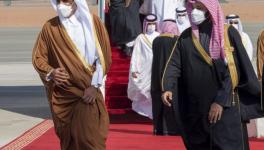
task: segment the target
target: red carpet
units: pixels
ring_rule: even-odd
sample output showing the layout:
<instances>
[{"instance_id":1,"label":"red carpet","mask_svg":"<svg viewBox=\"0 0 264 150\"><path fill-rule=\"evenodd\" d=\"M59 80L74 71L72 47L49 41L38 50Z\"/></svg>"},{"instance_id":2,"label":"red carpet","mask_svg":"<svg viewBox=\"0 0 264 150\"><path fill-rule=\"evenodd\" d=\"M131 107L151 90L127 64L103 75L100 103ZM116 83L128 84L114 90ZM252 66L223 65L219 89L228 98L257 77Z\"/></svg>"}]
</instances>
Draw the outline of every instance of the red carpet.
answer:
<instances>
[{"instance_id":1,"label":"red carpet","mask_svg":"<svg viewBox=\"0 0 264 150\"><path fill-rule=\"evenodd\" d=\"M107 142L107 150L185 150L183 143L180 137L175 137L153 136L152 133L152 128L151 121L143 117L137 115L131 111L131 103L127 96L127 89L128 77L129 65L130 61L127 57L123 55L121 51L117 49L113 49L112 58L113 58L113 62L112 66L108 75L106 86L106 104L110 114L112 114L110 119L111 121L110 130ZM46 120L27 132L4 147L0 149L3 150L59 150L60 148L58 139L55 134L52 122L50 120ZM264 139L251 139L250 143L251 147L251 150L263 150L264 144Z\"/></svg>"},{"instance_id":2,"label":"red carpet","mask_svg":"<svg viewBox=\"0 0 264 150\"><path fill-rule=\"evenodd\" d=\"M117 115L111 117L112 122L110 126L110 131L109 136L107 142L107 150L185 150L183 143L180 137L174 137L152 136L152 126L149 120L138 116L134 114L128 114L126 115ZM56 150L60 150L59 141L55 134L53 126L50 126L52 121L45 121L24 134L0 150L3 150ZM251 150L263 150L264 144L264 139L250 139Z\"/></svg>"},{"instance_id":3,"label":"red carpet","mask_svg":"<svg viewBox=\"0 0 264 150\"><path fill-rule=\"evenodd\" d=\"M126 113L131 111L131 102L127 97L127 91L128 77L129 73L130 59L124 55L122 51L116 48L112 48L112 62L113 62L110 70L107 76L106 89L106 105L110 114L126 114Z\"/></svg>"}]
</instances>

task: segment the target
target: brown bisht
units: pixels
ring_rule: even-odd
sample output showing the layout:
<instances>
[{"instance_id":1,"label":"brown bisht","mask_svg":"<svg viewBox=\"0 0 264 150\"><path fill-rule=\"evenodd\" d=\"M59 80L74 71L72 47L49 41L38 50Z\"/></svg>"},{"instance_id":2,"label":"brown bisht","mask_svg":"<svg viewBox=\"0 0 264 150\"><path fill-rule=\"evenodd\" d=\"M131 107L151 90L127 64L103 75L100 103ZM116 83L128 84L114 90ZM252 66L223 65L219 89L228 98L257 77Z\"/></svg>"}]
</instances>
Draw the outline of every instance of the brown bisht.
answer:
<instances>
[{"instance_id":1,"label":"brown bisht","mask_svg":"<svg viewBox=\"0 0 264 150\"><path fill-rule=\"evenodd\" d=\"M109 120L107 111L104 102L102 92L94 93L98 96L95 104L88 104L84 103L82 97L86 88L90 87L93 73L93 67L85 62L83 58L79 53L63 26L60 22L59 17L55 17L47 22L43 27L43 28L39 35L33 50L33 64L45 86L51 110L57 136L59 137L62 150L104 150L108 132ZM108 35L103 24L98 17L94 15L93 18L94 28L96 35L95 35L97 49L104 72L105 75L110 68L111 62L111 49ZM46 76L51 70L59 67L65 68L70 77L65 87L56 86L52 81L46 81Z\"/></svg>"},{"instance_id":2,"label":"brown bisht","mask_svg":"<svg viewBox=\"0 0 264 150\"><path fill-rule=\"evenodd\" d=\"M263 68L264 60L264 31L262 31L258 38L257 47L257 67L258 77L260 81L262 77Z\"/></svg>"},{"instance_id":3,"label":"brown bisht","mask_svg":"<svg viewBox=\"0 0 264 150\"><path fill-rule=\"evenodd\" d=\"M264 29L259 36L258 38L257 47L257 67L258 79L260 80L262 93L261 92L262 104L261 103L263 109L264 108L263 99L264 95L263 91L264 91L263 87L264 85L264 77L263 75L264 71L263 66L264 68Z\"/></svg>"}]
</instances>

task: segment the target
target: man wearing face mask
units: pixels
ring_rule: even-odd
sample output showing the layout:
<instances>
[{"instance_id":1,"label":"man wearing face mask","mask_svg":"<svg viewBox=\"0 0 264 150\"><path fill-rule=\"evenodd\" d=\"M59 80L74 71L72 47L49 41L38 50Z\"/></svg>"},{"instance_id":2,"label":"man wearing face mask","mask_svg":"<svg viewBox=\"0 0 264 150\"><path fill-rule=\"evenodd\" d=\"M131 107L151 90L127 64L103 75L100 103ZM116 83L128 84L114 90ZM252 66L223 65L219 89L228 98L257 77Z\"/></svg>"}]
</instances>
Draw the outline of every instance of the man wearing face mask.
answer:
<instances>
[{"instance_id":1,"label":"man wearing face mask","mask_svg":"<svg viewBox=\"0 0 264 150\"><path fill-rule=\"evenodd\" d=\"M128 92L128 97L132 102L132 109L141 115L148 117L152 119L152 102L150 93L151 79L151 72L153 55L152 50L152 45L153 41L159 34L157 31L158 24L157 23L157 18L156 16L151 14L151 15L146 16L143 27L143 34L140 34L136 39L131 59L130 68L129 80L127 94Z\"/></svg>"},{"instance_id":2,"label":"man wearing face mask","mask_svg":"<svg viewBox=\"0 0 264 150\"><path fill-rule=\"evenodd\" d=\"M264 104L263 100L264 94L264 76L263 77L264 69L264 37L264 31L262 31L259 36L258 38L257 45L257 70L258 78L262 87L262 104ZM252 123L255 123L255 126L252 127L257 128L257 130L256 135L253 136L259 137L263 137L264 135L264 131L263 126L264 120L263 118L259 118L261 119L258 119L254 122ZM252 131L256 131L256 128L255 130Z\"/></svg>"},{"instance_id":3,"label":"man wearing face mask","mask_svg":"<svg viewBox=\"0 0 264 150\"><path fill-rule=\"evenodd\" d=\"M264 60L264 29L260 34L258 38L257 47L257 71L259 79L260 80L262 80L263 76Z\"/></svg>"},{"instance_id":4,"label":"man wearing face mask","mask_svg":"<svg viewBox=\"0 0 264 150\"><path fill-rule=\"evenodd\" d=\"M164 104L173 107L176 112L176 117L181 119L178 123L181 128L183 139L188 150L249 150L247 131L246 124L251 119L263 117L263 111L260 104L261 100L260 94L261 90L253 68L242 42L239 32L232 26L224 25L224 17L218 0L189 0L187 6L187 11L190 16L192 25L182 33L175 48L172 52L165 69L162 81L162 87L164 92L162 97Z\"/></svg>"},{"instance_id":5,"label":"man wearing face mask","mask_svg":"<svg viewBox=\"0 0 264 150\"><path fill-rule=\"evenodd\" d=\"M111 64L111 48L107 33L104 26L98 17L90 13L86 0L51 0L52 5L59 15L53 18L45 23L39 35L33 50L32 60L34 66L45 86L51 110L57 136L59 137L62 150L104 150L108 131L109 120L102 93L99 88L102 86L104 77L108 71Z\"/></svg>"},{"instance_id":6,"label":"man wearing face mask","mask_svg":"<svg viewBox=\"0 0 264 150\"><path fill-rule=\"evenodd\" d=\"M145 1L142 6L145 10L145 12L151 12L152 14L156 14L159 22L160 22L169 18L176 19L176 11L175 13L176 8L180 7L181 6L185 6L185 0L147 0L145 4ZM148 6L145 6L146 5ZM141 10L142 12L142 9Z\"/></svg>"},{"instance_id":7,"label":"man wearing face mask","mask_svg":"<svg viewBox=\"0 0 264 150\"><path fill-rule=\"evenodd\" d=\"M179 131L176 124L176 119L174 115L174 111L172 107L168 107L162 103L161 95L162 95L161 85L161 81L164 69L167 61L170 55L172 50L173 50L179 35L180 34L177 27L176 21L168 19L169 20L164 20L160 26L160 32L161 32L160 36L156 38L153 42L153 58L151 78L151 94L152 100L153 122L153 131L154 135L176 135L180 132Z\"/></svg>"},{"instance_id":8,"label":"man wearing face mask","mask_svg":"<svg viewBox=\"0 0 264 150\"><path fill-rule=\"evenodd\" d=\"M246 34L243 30L243 26L239 16L234 14L229 14L231 15L226 16L226 22L231 25L238 30L241 36L243 44L251 61L253 60L253 46L250 38L247 33Z\"/></svg>"},{"instance_id":9,"label":"man wearing face mask","mask_svg":"<svg viewBox=\"0 0 264 150\"><path fill-rule=\"evenodd\" d=\"M190 24L186 8L182 6L180 8L179 6L176 10L176 16L177 14L176 18L177 26L180 33L181 33L186 29L190 27Z\"/></svg>"}]
</instances>

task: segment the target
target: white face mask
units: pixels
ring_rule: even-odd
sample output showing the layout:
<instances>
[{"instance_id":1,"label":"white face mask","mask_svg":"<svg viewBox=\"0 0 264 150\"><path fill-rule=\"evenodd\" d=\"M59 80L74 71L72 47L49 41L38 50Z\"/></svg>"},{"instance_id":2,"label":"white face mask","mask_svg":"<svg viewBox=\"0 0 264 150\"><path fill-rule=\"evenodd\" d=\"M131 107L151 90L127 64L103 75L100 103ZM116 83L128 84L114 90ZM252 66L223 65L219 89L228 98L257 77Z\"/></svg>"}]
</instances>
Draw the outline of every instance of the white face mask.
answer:
<instances>
[{"instance_id":1,"label":"white face mask","mask_svg":"<svg viewBox=\"0 0 264 150\"><path fill-rule=\"evenodd\" d=\"M200 10L199 10L195 8L195 9L192 10L191 15L191 19L194 24L198 25L202 23L202 22L206 20L205 13L204 11Z\"/></svg>"},{"instance_id":2,"label":"white face mask","mask_svg":"<svg viewBox=\"0 0 264 150\"><path fill-rule=\"evenodd\" d=\"M152 25L148 25L147 28L147 33L149 33L150 34L155 32L156 30L156 25L150 24Z\"/></svg>"},{"instance_id":3,"label":"white face mask","mask_svg":"<svg viewBox=\"0 0 264 150\"><path fill-rule=\"evenodd\" d=\"M72 6L69 6L62 3L61 3L57 5L58 12L65 18L67 18L72 14L73 10Z\"/></svg>"},{"instance_id":4,"label":"white face mask","mask_svg":"<svg viewBox=\"0 0 264 150\"><path fill-rule=\"evenodd\" d=\"M184 24L185 20L186 20L186 16L178 16L177 20L180 25Z\"/></svg>"}]
</instances>

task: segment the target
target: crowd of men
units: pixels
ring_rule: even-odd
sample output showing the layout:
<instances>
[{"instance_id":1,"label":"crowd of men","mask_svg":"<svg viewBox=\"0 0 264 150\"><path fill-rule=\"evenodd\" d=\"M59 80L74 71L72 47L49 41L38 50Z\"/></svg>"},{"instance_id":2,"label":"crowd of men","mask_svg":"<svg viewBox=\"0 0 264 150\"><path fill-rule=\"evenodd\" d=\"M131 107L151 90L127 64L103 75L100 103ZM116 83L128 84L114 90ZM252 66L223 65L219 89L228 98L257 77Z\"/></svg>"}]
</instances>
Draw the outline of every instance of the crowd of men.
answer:
<instances>
[{"instance_id":1,"label":"crowd of men","mask_svg":"<svg viewBox=\"0 0 264 150\"><path fill-rule=\"evenodd\" d=\"M257 54L257 76L253 68L251 61L253 57L253 47L249 37L244 31L238 15L231 14L227 16L225 22L221 6L217 0L106 0L109 7L111 41L122 49L131 59L127 96L132 100L132 109L142 115L153 119L154 128L153 133L157 135L181 135L187 150L249 150L247 125L250 121L264 116L262 96L264 52L264 31L259 35ZM38 37L33 51L32 60L34 66L45 86L51 110L57 136L59 137L62 150L105 150L108 132L109 120L103 97L104 80L111 65L111 50L110 41L105 27L98 17L90 13L86 0L50 0L58 15L46 22ZM258 121L261 126L264 122Z\"/></svg>"},{"instance_id":2,"label":"crowd of men","mask_svg":"<svg viewBox=\"0 0 264 150\"><path fill-rule=\"evenodd\" d=\"M251 62L253 59L254 52L253 45L248 34L244 32L241 20L239 16L235 14L228 15L224 18L220 3L216 0L191 0L187 1L181 0L145 0L142 2L138 0L131 1L117 0L111 0L110 11L110 19L114 28L111 32L112 39L123 39L129 34L116 35L117 28L120 33L137 33L135 31L143 30L133 37L133 44L129 45L129 53L124 49L127 54L131 55L131 59L128 89L127 93L132 102L132 109L139 114L154 120L153 121L154 128L153 133L156 135L182 135L187 148L191 150L221 149L226 150L244 150L249 149L247 125L251 119L251 124L261 127L264 122L263 120L254 121L254 119L263 117L263 108L261 86L259 82L262 78L263 65L263 34L261 34L258 43L258 78L256 75ZM123 14L111 14L112 8L123 10ZM257 135L249 134L251 136L264 136L259 127ZM116 2L125 3L125 7L118 6L111 2ZM121 20L127 18L131 24ZM135 21L130 18L137 18ZM111 16L116 20L111 20ZM139 23L143 26L141 29ZM133 10L133 14L129 13Z\"/></svg>"}]
</instances>

